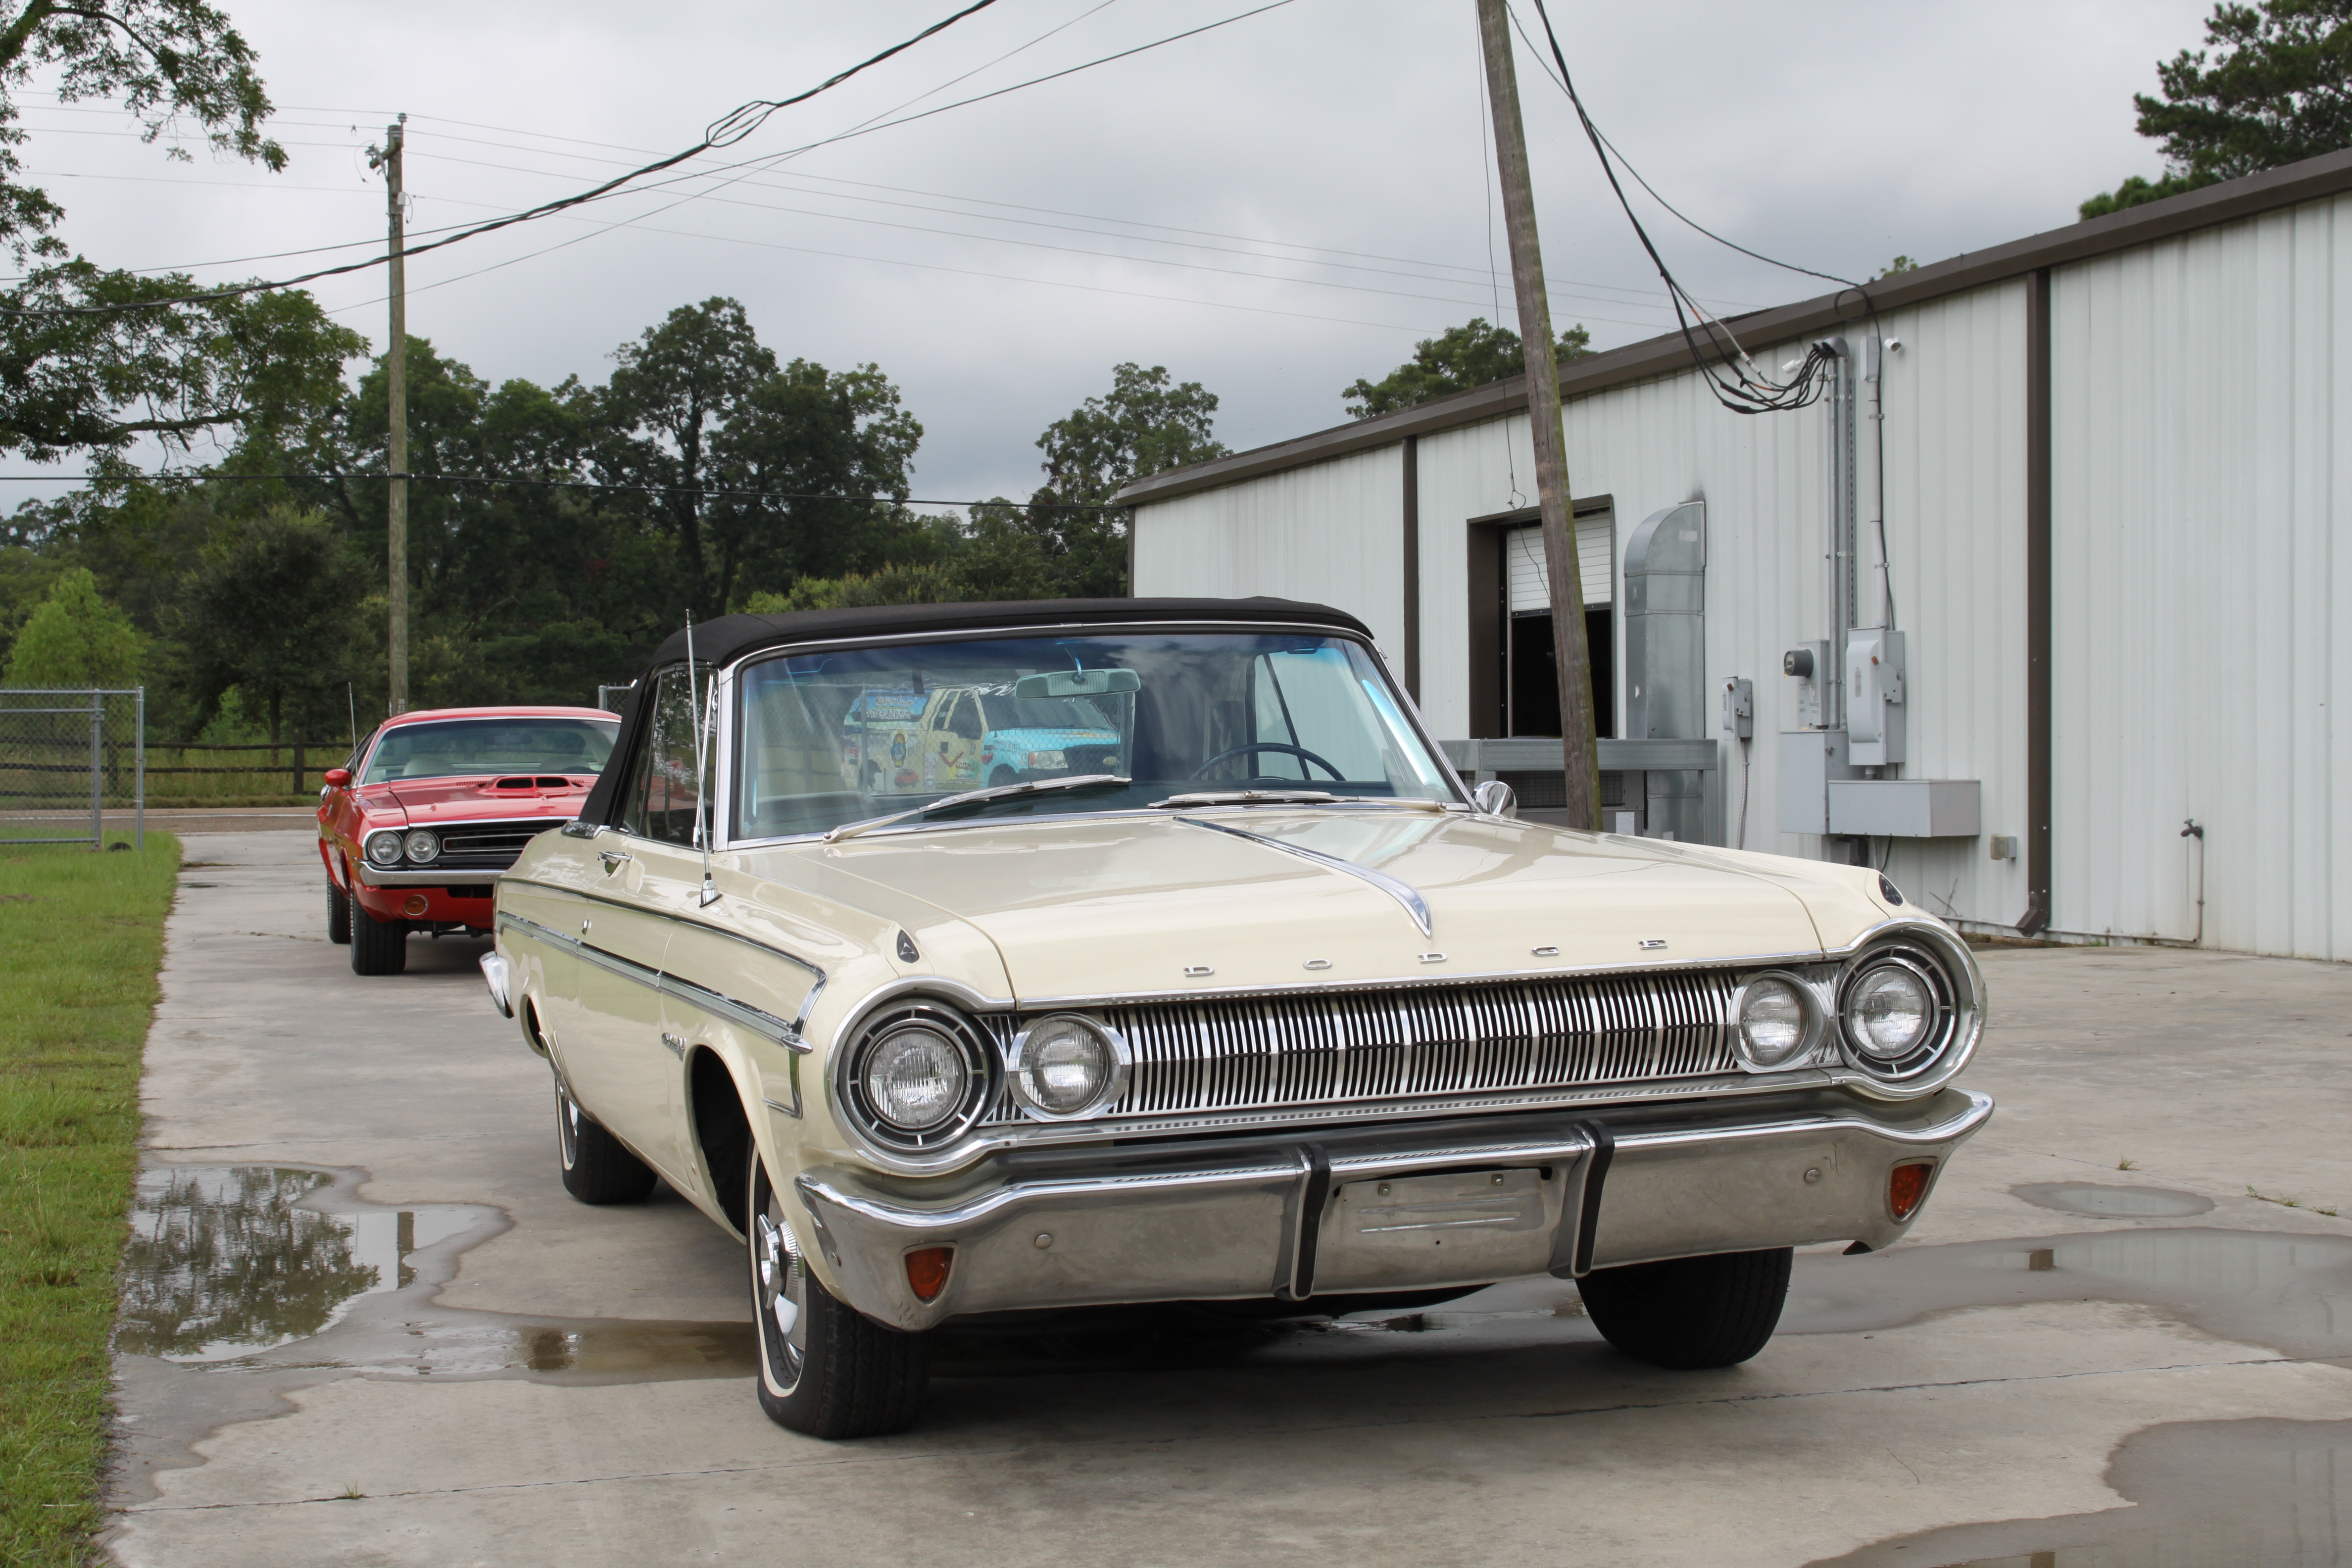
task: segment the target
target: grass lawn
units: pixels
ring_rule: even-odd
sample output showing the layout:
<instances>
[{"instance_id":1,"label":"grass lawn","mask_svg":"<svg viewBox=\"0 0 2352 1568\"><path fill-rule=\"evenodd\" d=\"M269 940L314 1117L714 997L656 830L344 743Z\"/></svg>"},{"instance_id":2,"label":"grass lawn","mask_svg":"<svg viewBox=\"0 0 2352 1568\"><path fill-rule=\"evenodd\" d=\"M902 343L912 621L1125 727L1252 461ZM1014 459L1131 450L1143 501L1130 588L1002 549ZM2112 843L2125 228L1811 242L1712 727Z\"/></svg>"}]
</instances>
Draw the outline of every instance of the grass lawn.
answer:
<instances>
[{"instance_id":1,"label":"grass lawn","mask_svg":"<svg viewBox=\"0 0 2352 1568\"><path fill-rule=\"evenodd\" d=\"M83 1564L100 1519L97 1492L110 1410L108 1339L116 1310L115 1276L136 1163L142 1047L157 997L163 921L173 899L181 847L171 836L149 832L144 850L96 853L83 847L0 848L0 1564Z\"/></svg>"}]
</instances>

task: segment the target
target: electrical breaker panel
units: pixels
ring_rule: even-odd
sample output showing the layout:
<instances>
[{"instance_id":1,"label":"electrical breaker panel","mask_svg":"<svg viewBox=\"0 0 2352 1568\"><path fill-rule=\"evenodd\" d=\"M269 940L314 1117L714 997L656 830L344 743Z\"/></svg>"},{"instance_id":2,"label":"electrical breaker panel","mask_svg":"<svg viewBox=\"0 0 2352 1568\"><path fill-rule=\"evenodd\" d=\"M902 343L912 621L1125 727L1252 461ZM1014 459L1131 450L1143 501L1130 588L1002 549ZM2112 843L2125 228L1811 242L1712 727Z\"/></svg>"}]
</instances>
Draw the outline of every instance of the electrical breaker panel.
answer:
<instances>
[{"instance_id":1,"label":"electrical breaker panel","mask_svg":"<svg viewBox=\"0 0 2352 1568\"><path fill-rule=\"evenodd\" d=\"M1887 628L1857 628L1848 632L1845 651L1845 713L1850 761L1855 766L1897 765L1906 760L1906 725L1904 633Z\"/></svg>"}]
</instances>

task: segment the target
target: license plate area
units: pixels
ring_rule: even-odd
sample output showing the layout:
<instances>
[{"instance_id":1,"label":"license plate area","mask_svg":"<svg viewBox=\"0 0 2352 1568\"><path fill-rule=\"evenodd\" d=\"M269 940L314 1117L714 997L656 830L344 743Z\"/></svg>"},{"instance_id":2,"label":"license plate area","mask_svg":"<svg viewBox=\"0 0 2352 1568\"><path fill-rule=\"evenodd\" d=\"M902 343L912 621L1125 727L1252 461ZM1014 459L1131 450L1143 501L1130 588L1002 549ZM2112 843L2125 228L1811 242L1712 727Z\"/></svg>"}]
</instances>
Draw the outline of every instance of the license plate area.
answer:
<instances>
[{"instance_id":1,"label":"license plate area","mask_svg":"<svg viewBox=\"0 0 2352 1568\"><path fill-rule=\"evenodd\" d=\"M1559 1221L1568 1166L1454 1171L1433 1174L1368 1179L1336 1184L1320 1227L1314 1287L1317 1293L1504 1279L1541 1274L1549 1269Z\"/></svg>"}]
</instances>

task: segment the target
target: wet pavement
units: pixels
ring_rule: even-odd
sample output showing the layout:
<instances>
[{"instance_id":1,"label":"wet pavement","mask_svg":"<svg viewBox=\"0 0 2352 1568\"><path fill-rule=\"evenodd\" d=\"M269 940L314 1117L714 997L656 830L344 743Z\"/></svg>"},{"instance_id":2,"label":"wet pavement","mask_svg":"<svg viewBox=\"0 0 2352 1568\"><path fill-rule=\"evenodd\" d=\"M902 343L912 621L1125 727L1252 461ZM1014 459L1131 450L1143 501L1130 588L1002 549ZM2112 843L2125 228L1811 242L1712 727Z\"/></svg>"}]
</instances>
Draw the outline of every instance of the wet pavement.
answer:
<instances>
[{"instance_id":1,"label":"wet pavement","mask_svg":"<svg viewBox=\"0 0 2352 1568\"><path fill-rule=\"evenodd\" d=\"M943 1342L925 1420L902 1437L831 1446L773 1428L751 1400L750 1330L735 1244L675 1196L601 1211L571 1203L556 1177L548 1074L482 999L476 941L414 939L408 975L361 980L326 941L316 854L291 834L222 834L191 847L148 1063L148 1158L134 1214L118 1349L123 1437L108 1549L124 1563L579 1563L753 1560L903 1563L955 1554L990 1563L1744 1563L2117 1568L2352 1563L2352 1231L2348 1123L2352 970L2150 950L2002 952L1990 956L1996 1027L1970 1082L2001 1100L2001 1114L1957 1161L1912 1239L1881 1255L1801 1252L1780 1337L1744 1368L1673 1375L1629 1362L1601 1342L1568 1284L1522 1281L1420 1311L1315 1324L1243 1324L1173 1312L1092 1317Z\"/></svg>"}]
</instances>

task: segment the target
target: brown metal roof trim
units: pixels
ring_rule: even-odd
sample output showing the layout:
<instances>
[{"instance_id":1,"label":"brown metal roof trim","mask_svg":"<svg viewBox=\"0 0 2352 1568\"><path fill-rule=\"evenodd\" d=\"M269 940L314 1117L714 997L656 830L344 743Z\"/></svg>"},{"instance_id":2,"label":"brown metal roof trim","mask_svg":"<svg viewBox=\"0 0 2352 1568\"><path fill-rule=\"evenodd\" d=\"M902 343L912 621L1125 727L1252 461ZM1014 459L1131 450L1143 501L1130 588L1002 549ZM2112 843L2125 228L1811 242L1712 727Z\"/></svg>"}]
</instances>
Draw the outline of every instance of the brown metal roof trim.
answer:
<instances>
[{"instance_id":1,"label":"brown metal roof trim","mask_svg":"<svg viewBox=\"0 0 2352 1568\"><path fill-rule=\"evenodd\" d=\"M2352 150L2326 155L1938 262L1874 284L1870 292L1881 311L1922 303L2051 268L2084 260L2352 190ZM1130 504L1159 501L1520 412L1525 406L1524 377L1514 377L1414 406L1141 479L1123 489L1115 499ZM1568 400L1691 367L1689 348L1677 331L1560 366L1561 394ZM1744 341L1759 348L1829 330L1867 317L1858 291L1847 290L1730 319Z\"/></svg>"}]
</instances>

